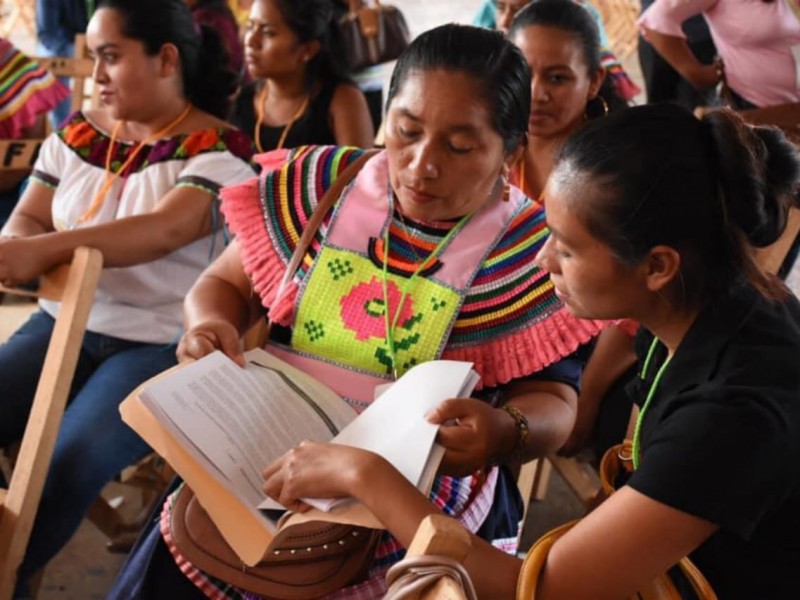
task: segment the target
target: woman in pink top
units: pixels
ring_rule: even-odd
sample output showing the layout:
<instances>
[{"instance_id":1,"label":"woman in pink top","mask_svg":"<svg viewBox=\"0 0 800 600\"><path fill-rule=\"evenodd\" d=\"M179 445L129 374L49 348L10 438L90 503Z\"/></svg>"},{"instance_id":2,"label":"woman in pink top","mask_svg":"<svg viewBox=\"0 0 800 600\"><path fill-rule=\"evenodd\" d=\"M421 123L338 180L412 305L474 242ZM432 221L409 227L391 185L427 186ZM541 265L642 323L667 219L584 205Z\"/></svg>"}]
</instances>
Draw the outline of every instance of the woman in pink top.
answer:
<instances>
[{"instance_id":1,"label":"woman in pink top","mask_svg":"<svg viewBox=\"0 0 800 600\"><path fill-rule=\"evenodd\" d=\"M724 75L740 108L766 107L800 102L800 7L797 0L657 0L639 19L643 34L663 57L684 77L697 88L709 88L719 83ZM684 21L701 12L708 23L713 40L724 65L724 72L720 64L702 65L688 48L681 26Z\"/></svg>"}]
</instances>

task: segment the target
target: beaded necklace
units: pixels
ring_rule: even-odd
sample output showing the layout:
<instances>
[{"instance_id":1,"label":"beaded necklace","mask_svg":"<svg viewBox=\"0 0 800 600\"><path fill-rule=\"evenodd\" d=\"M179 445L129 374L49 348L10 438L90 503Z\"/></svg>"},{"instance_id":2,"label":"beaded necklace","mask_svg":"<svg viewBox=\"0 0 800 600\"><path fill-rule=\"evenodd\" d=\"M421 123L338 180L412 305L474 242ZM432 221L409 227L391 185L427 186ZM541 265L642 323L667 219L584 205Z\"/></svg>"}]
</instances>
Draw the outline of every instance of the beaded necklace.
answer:
<instances>
[{"instance_id":1,"label":"beaded necklace","mask_svg":"<svg viewBox=\"0 0 800 600\"><path fill-rule=\"evenodd\" d=\"M146 137L137 144L118 170L112 174L111 164L118 133L124 121L118 121L112 132L106 155L105 166L105 177L103 185L95 196L90 206L78 219L78 223L84 222L95 216L101 207L114 182L127 170L144 147L150 143L166 136L186 118L192 109L193 104L189 103L176 119L160 130Z\"/></svg>"},{"instance_id":2,"label":"beaded necklace","mask_svg":"<svg viewBox=\"0 0 800 600\"><path fill-rule=\"evenodd\" d=\"M253 139L258 152L263 153L264 151L260 141L260 132L264 118L264 107L267 97L267 87L265 83L259 94L257 101L257 120L254 128ZM275 149L282 149L290 129L293 125L307 109L310 101L310 94L307 94L298 108L291 118L284 127Z\"/></svg>"},{"instance_id":3,"label":"beaded necklace","mask_svg":"<svg viewBox=\"0 0 800 600\"><path fill-rule=\"evenodd\" d=\"M658 370L650 387L644 403L637 416L632 445L632 458L634 469L637 469L640 459L641 431L645 414L649 407L662 377L672 357L668 356ZM640 378L645 379L656 348L658 344L658 339L654 338L647 353L644 364L640 373Z\"/></svg>"},{"instance_id":4,"label":"beaded necklace","mask_svg":"<svg viewBox=\"0 0 800 600\"><path fill-rule=\"evenodd\" d=\"M475 213L469 213L461 218L456 224L439 242L426 258L422 260L412 274L403 282L400 290L401 294L397 309L393 317L390 316L390 309L388 287L389 232L390 224L386 226L383 238L382 287L384 305L385 327L385 336L392 367L392 374L394 379L398 379L397 356L395 341L395 333L399 317L410 290L417 280L421 272L438 257L446 246L469 221ZM394 214L394 195L390 187L388 193L390 214Z\"/></svg>"}]
</instances>

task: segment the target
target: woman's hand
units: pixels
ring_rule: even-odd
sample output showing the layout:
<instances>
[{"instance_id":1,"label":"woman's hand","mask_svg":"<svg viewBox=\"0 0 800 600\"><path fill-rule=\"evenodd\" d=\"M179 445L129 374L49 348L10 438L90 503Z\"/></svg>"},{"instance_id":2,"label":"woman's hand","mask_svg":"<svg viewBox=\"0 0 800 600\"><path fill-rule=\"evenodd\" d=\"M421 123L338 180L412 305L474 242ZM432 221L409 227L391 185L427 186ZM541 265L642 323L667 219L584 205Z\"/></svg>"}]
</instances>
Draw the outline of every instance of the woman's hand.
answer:
<instances>
[{"instance_id":1,"label":"woman's hand","mask_svg":"<svg viewBox=\"0 0 800 600\"><path fill-rule=\"evenodd\" d=\"M360 498L359 490L370 479L368 474L374 469L380 468L380 464L390 467L381 457L369 451L342 445L311 442L305 441L282 456L267 467L262 473L264 480L263 490L269 496L273 498L289 509L298 512L306 511L309 507L301 502L299 498L334 498L349 497Z\"/></svg>"},{"instance_id":2,"label":"woman's hand","mask_svg":"<svg viewBox=\"0 0 800 600\"><path fill-rule=\"evenodd\" d=\"M436 441L445 448L445 453L440 469L440 473L460 477L469 475L489 464L493 457L508 454L513 449L515 437L514 422L506 413L494 408L482 401L470 398L458 398L443 401L428 417L428 421L441 426Z\"/></svg>"},{"instance_id":3,"label":"woman's hand","mask_svg":"<svg viewBox=\"0 0 800 600\"><path fill-rule=\"evenodd\" d=\"M54 265L50 264L46 250L43 244L33 238L22 238L3 236L0 240L0 283L8 287L13 287L32 280L49 270Z\"/></svg>"},{"instance_id":4,"label":"woman's hand","mask_svg":"<svg viewBox=\"0 0 800 600\"><path fill-rule=\"evenodd\" d=\"M698 63L695 67L691 69L687 78L694 87L700 90L710 89L716 86L722 79L722 74L721 67L715 64L702 64Z\"/></svg>"},{"instance_id":5,"label":"woman's hand","mask_svg":"<svg viewBox=\"0 0 800 600\"><path fill-rule=\"evenodd\" d=\"M241 349L239 332L233 324L221 319L205 321L189 329L180 340L177 351L177 357L180 362L202 358L216 350L220 350L240 366L244 367L246 363Z\"/></svg>"}]
</instances>

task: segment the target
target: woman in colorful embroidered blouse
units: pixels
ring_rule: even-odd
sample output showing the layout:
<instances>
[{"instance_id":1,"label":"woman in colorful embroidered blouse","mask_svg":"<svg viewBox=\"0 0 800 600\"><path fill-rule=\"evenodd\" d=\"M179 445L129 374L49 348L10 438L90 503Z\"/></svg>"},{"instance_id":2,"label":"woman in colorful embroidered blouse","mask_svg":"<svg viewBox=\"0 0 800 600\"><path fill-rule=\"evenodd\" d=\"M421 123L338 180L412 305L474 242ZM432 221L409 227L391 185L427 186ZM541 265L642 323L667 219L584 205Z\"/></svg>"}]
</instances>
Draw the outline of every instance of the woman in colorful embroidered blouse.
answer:
<instances>
[{"instance_id":1,"label":"woman in colorful embroidered blouse","mask_svg":"<svg viewBox=\"0 0 800 600\"><path fill-rule=\"evenodd\" d=\"M558 295L575 315L586 318L632 318L642 323L642 375L635 393L642 412L634 442L634 471L627 483L553 544L540 573L536 600L615 600L627 598L689 554L721 600L784 600L795 596L800 588L800 390L800 303L778 280L760 271L751 247L769 245L782 233L800 176L796 150L776 129L746 127L733 112L716 112L699 121L686 109L666 103L633 108L591 123L567 141L547 189L547 219L553 233L536 260L550 271ZM436 512L401 475L374 454L344 446L304 443L265 470L265 491L288 507L303 497L354 497L366 505L406 545L424 516ZM475 538L465 563L480 598L514 598L521 562Z\"/></svg>"},{"instance_id":2,"label":"woman in colorful embroidered blouse","mask_svg":"<svg viewBox=\"0 0 800 600\"><path fill-rule=\"evenodd\" d=\"M244 85L235 103L231 117L233 123L251 135L259 151L294 147L308 143L349 145L366 148L373 145L374 132L366 99L357 86L346 78L340 59L341 53L333 0L254 0L245 31L245 60L248 71L254 82Z\"/></svg>"},{"instance_id":3,"label":"woman in colorful embroidered blouse","mask_svg":"<svg viewBox=\"0 0 800 600\"><path fill-rule=\"evenodd\" d=\"M216 58L221 41L196 35L188 7L180 0L106 0L101 2L87 29L87 42L95 61L94 77L104 107L71 116L63 127L44 141L30 184L0 235L0 281L8 285L27 281L68 260L77 246L86 245L101 249L105 263L74 380L72 397L65 413L28 550L20 571L20 595L29 577L44 566L69 539L103 485L124 468L149 453L147 445L119 419L118 404L138 384L175 363L175 343L180 335L182 299L201 271L223 247L215 202L219 187L251 177L249 139L216 117L226 111L220 91L231 90L233 74L223 70ZM42 301L38 312L0 348L0 447L21 439L59 304Z\"/></svg>"},{"instance_id":4,"label":"woman in colorful embroidered blouse","mask_svg":"<svg viewBox=\"0 0 800 600\"><path fill-rule=\"evenodd\" d=\"M30 138L42 138L45 133L45 119L48 111L52 110L60 102L69 97L69 89L60 82L48 71L14 47L7 39L0 37L0 139L8 140ZM0 226L5 222L18 199L21 181L30 173L29 169L0 172Z\"/></svg>"},{"instance_id":5,"label":"woman in colorful embroidered blouse","mask_svg":"<svg viewBox=\"0 0 800 600\"><path fill-rule=\"evenodd\" d=\"M481 376L483 389L475 398L451 399L439 406L440 437L447 451L430 500L471 530L513 552L521 515L515 483L508 471L490 465L528 459L559 448L572 426L580 363L570 355L602 328L603 323L573 319L555 295L548 274L532 262L547 236L542 208L505 183L502 176L523 150L530 106L529 70L520 52L499 33L467 26L449 25L421 34L397 62L389 92L385 151L370 158L327 216L309 251L308 261L287 288L278 287L301 230L327 186L362 152L352 148L308 147L261 156L262 177L224 191L223 211L236 238L186 297L187 332L178 347L181 358L200 357L219 347L239 361L238 336L267 310L275 332L266 349L319 378L361 410L372 402L375 388L419 362L440 358L470 361ZM368 580L341 591L339 597L381 597L385 570L402 556L403 547L387 533L378 549ZM168 503L162 516L162 531L181 572L172 566L178 577L186 576L212 598L224 584L196 570L171 543ZM142 597L155 598L169 595L164 570L153 566ZM397 326L386 326L385 305ZM521 420L526 419L531 435L522 434ZM506 402L516 411L495 408Z\"/></svg>"}]
</instances>

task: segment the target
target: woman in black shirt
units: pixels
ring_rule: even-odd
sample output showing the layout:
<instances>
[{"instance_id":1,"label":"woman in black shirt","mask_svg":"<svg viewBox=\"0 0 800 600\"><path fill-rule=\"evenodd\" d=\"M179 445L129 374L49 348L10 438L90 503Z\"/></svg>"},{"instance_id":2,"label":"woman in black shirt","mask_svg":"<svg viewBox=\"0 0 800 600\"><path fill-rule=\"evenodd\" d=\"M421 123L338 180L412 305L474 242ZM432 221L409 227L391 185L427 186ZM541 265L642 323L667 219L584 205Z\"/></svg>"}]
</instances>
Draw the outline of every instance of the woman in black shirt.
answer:
<instances>
[{"instance_id":1,"label":"woman in black shirt","mask_svg":"<svg viewBox=\"0 0 800 600\"><path fill-rule=\"evenodd\" d=\"M760 271L752 248L773 243L783 230L799 176L797 153L778 130L748 127L732 112L716 111L699 120L678 105L660 104L633 108L587 124L566 142L545 192L551 236L537 259L550 272L558 295L576 316L601 319L632 318L643 324L641 380L634 391L641 410L633 447L636 470L626 484L554 544L544 566L536 600L617 600L625 598L689 554L722 600L783 600L797 597L800 581L800 302L776 279ZM435 510L400 476L381 465L381 458L349 448L304 443L265 470L265 491L286 505L301 497L353 496L365 504L407 546L421 519ZM465 564L481 597L513 597L521 562L475 539Z\"/></svg>"},{"instance_id":2,"label":"woman in black shirt","mask_svg":"<svg viewBox=\"0 0 800 600\"><path fill-rule=\"evenodd\" d=\"M259 152L308 144L330 144L372 147L374 135L369 109L361 91L345 77L339 63L340 52L333 0L255 0L251 8L245 35L245 65L254 82L244 85L235 103L230 121L251 136Z\"/></svg>"}]
</instances>

